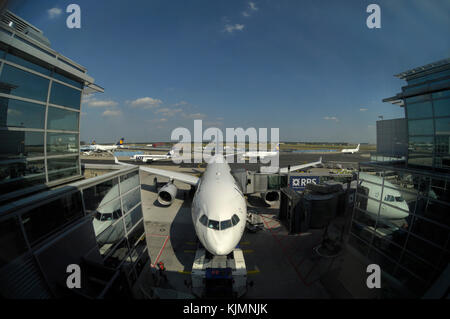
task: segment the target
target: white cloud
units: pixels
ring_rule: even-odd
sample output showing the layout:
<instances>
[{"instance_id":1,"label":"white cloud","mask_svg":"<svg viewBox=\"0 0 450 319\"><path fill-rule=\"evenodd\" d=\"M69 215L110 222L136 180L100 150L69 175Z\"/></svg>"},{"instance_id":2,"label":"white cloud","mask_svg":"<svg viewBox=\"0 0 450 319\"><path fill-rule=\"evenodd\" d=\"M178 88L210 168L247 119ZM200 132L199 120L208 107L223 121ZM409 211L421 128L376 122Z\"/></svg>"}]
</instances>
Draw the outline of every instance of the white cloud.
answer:
<instances>
[{"instance_id":1,"label":"white cloud","mask_svg":"<svg viewBox=\"0 0 450 319\"><path fill-rule=\"evenodd\" d=\"M233 33L235 31L242 31L244 29L245 25L241 24L230 25L229 24L225 25L225 30L223 30L229 33Z\"/></svg>"},{"instance_id":2,"label":"white cloud","mask_svg":"<svg viewBox=\"0 0 450 319\"><path fill-rule=\"evenodd\" d=\"M54 18L58 16L62 13L62 10L59 8L53 7L55 8L52 8L48 10L47 11L47 12L49 16L49 18L53 19Z\"/></svg>"},{"instance_id":3,"label":"white cloud","mask_svg":"<svg viewBox=\"0 0 450 319\"><path fill-rule=\"evenodd\" d=\"M179 102L173 105L177 106L189 104L185 101L181 101Z\"/></svg>"},{"instance_id":4,"label":"white cloud","mask_svg":"<svg viewBox=\"0 0 450 319\"><path fill-rule=\"evenodd\" d=\"M249 2L249 4L250 10L255 11L256 11L260 8L257 8L254 2Z\"/></svg>"},{"instance_id":5,"label":"white cloud","mask_svg":"<svg viewBox=\"0 0 450 319\"><path fill-rule=\"evenodd\" d=\"M139 98L130 102L131 106L134 107L142 107L140 108L148 109L152 108L159 107L160 104L162 104L162 100L149 97L142 97L144 98Z\"/></svg>"},{"instance_id":6,"label":"white cloud","mask_svg":"<svg viewBox=\"0 0 450 319\"><path fill-rule=\"evenodd\" d=\"M206 121L203 123L205 126L212 127L217 127L222 126L223 123L220 121Z\"/></svg>"},{"instance_id":7,"label":"white cloud","mask_svg":"<svg viewBox=\"0 0 450 319\"><path fill-rule=\"evenodd\" d=\"M339 119L337 117L333 116L332 117L327 116L322 119L329 120L330 120L334 121L339 122Z\"/></svg>"},{"instance_id":8,"label":"white cloud","mask_svg":"<svg viewBox=\"0 0 450 319\"><path fill-rule=\"evenodd\" d=\"M160 113L164 116L171 117L177 114L178 113L182 112L182 109L175 109L165 108L162 108L155 110L155 113Z\"/></svg>"},{"instance_id":9,"label":"white cloud","mask_svg":"<svg viewBox=\"0 0 450 319\"><path fill-rule=\"evenodd\" d=\"M105 110L102 114L103 117L112 117L119 116L123 113L119 110L118 109L114 110Z\"/></svg>"},{"instance_id":10,"label":"white cloud","mask_svg":"<svg viewBox=\"0 0 450 319\"><path fill-rule=\"evenodd\" d=\"M112 100L101 100L91 99L86 102L89 107L114 107L118 105L118 103Z\"/></svg>"},{"instance_id":11,"label":"white cloud","mask_svg":"<svg viewBox=\"0 0 450 319\"><path fill-rule=\"evenodd\" d=\"M252 13L258 11L259 9L254 2L249 2L248 5L249 6L248 10L247 10L243 12L242 11L242 15L245 17L247 17L251 16Z\"/></svg>"},{"instance_id":12,"label":"white cloud","mask_svg":"<svg viewBox=\"0 0 450 319\"><path fill-rule=\"evenodd\" d=\"M183 117L191 119L204 119L206 116L206 114L200 113L196 113L190 114L182 113Z\"/></svg>"},{"instance_id":13,"label":"white cloud","mask_svg":"<svg viewBox=\"0 0 450 319\"><path fill-rule=\"evenodd\" d=\"M359 110L362 112L364 112L368 110L368 108L360 108Z\"/></svg>"}]
</instances>

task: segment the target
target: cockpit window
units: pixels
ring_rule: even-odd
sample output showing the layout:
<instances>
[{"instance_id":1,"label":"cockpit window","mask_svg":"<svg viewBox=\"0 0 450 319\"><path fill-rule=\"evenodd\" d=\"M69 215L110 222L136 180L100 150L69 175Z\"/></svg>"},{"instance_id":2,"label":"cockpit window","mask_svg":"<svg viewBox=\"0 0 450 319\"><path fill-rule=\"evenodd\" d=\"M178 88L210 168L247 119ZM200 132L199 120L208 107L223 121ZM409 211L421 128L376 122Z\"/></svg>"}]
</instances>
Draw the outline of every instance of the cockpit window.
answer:
<instances>
[{"instance_id":1,"label":"cockpit window","mask_svg":"<svg viewBox=\"0 0 450 319\"><path fill-rule=\"evenodd\" d=\"M235 214L232 216L232 223L233 225L237 225L238 224L240 220L238 216Z\"/></svg>"},{"instance_id":2,"label":"cockpit window","mask_svg":"<svg viewBox=\"0 0 450 319\"><path fill-rule=\"evenodd\" d=\"M203 214L200 218L199 220L201 224L204 224L202 225L207 226L208 222L208 217L207 219L206 215Z\"/></svg>"},{"instance_id":3,"label":"cockpit window","mask_svg":"<svg viewBox=\"0 0 450 319\"><path fill-rule=\"evenodd\" d=\"M224 220L226 221L221 221L220 224L220 230L224 230L228 228L232 227L232 223L231 220Z\"/></svg>"},{"instance_id":4,"label":"cockpit window","mask_svg":"<svg viewBox=\"0 0 450 319\"><path fill-rule=\"evenodd\" d=\"M390 202L394 202L395 200L394 196L392 195L386 195L384 199L385 201Z\"/></svg>"},{"instance_id":5,"label":"cockpit window","mask_svg":"<svg viewBox=\"0 0 450 319\"><path fill-rule=\"evenodd\" d=\"M395 199L397 202L402 202L405 200L400 196L396 196Z\"/></svg>"},{"instance_id":6,"label":"cockpit window","mask_svg":"<svg viewBox=\"0 0 450 319\"><path fill-rule=\"evenodd\" d=\"M219 222L214 220L208 220L208 228L215 229L215 230L219 230Z\"/></svg>"},{"instance_id":7,"label":"cockpit window","mask_svg":"<svg viewBox=\"0 0 450 319\"><path fill-rule=\"evenodd\" d=\"M102 213L101 221L108 221L112 220L112 214L110 213L104 213L103 215Z\"/></svg>"}]
</instances>

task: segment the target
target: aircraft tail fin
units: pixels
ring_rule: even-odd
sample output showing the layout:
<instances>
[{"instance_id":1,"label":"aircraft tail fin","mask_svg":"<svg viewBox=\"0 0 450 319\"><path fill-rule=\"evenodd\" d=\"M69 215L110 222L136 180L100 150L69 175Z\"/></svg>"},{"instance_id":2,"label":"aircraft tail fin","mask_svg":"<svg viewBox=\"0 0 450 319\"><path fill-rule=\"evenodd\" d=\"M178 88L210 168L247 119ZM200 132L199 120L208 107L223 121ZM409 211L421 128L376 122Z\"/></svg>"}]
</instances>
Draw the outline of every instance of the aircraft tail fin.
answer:
<instances>
[{"instance_id":1,"label":"aircraft tail fin","mask_svg":"<svg viewBox=\"0 0 450 319\"><path fill-rule=\"evenodd\" d=\"M359 143L356 149L358 152L360 148L360 145Z\"/></svg>"},{"instance_id":2,"label":"aircraft tail fin","mask_svg":"<svg viewBox=\"0 0 450 319\"><path fill-rule=\"evenodd\" d=\"M115 144L118 146L123 146L124 142L124 138L123 137Z\"/></svg>"}]
</instances>

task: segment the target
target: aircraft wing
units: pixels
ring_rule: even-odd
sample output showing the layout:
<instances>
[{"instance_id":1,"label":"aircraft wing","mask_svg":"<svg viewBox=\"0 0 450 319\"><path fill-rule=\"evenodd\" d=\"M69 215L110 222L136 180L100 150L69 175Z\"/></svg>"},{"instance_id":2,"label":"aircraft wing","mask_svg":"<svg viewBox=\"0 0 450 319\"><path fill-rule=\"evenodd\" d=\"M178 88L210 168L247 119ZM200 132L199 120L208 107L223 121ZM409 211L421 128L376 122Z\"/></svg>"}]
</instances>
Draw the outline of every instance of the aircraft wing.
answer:
<instances>
[{"instance_id":1,"label":"aircraft wing","mask_svg":"<svg viewBox=\"0 0 450 319\"><path fill-rule=\"evenodd\" d=\"M188 174L172 171L161 169L140 166L139 169L146 172L157 175L170 178L171 179L186 183L187 184L195 186L198 184L199 178L195 176ZM134 165L120 162L114 155L115 162L116 164L130 166L136 166Z\"/></svg>"},{"instance_id":2,"label":"aircraft wing","mask_svg":"<svg viewBox=\"0 0 450 319\"><path fill-rule=\"evenodd\" d=\"M322 164L322 157L320 157L319 161L305 164L293 166L290 167L290 171L294 171L309 167L317 165ZM280 173L288 173L288 168L280 168Z\"/></svg>"}]
</instances>

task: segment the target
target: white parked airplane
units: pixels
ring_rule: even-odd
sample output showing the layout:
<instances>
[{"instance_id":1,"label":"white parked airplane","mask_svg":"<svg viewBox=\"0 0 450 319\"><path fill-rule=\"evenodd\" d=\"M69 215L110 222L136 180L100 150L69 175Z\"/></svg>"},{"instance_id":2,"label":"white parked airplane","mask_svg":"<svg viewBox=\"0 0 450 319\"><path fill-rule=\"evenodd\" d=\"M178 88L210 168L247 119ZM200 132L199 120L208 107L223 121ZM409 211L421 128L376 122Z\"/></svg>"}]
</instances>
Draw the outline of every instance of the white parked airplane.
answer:
<instances>
[{"instance_id":1,"label":"white parked airplane","mask_svg":"<svg viewBox=\"0 0 450 319\"><path fill-rule=\"evenodd\" d=\"M265 159L263 158L268 157L277 156L279 153L279 143L270 151L253 151L245 152L241 154L237 154L240 155L244 159L256 158L257 159Z\"/></svg>"},{"instance_id":2,"label":"white parked airplane","mask_svg":"<svg viewBox=\"0 0 450 319\"><path fill-rule=\"evenodd\" d=\"M119 186L117 183L108 191L99 204L94 215L93 226L98 243L103 244L112 244L122 239L123 237L123 228L117 227L108 227L118 222L118 220L121 216L120 202L112 200L118 197L119 191ZM121 189L131 189L139 184L139 179L138 174L121 181ZM137 201L136 196L141 195L135 192L129 195L126 195L128 200L132 202ZM131 217L125 217L125 222L128 227L131 222Z\"/></svg>"},{"instance_id":3,"label":"white parked airplane","mask_svg":"<svg viewBox=\"0 0 450 319\"><path fill-rule=\"evenodd\" d=\"M139 155L134 155L130 157L131 160L140 161L144 162L144 163L163 160L170 160L172 157L174 153L174 150L172 149L166 154L159 154Z\"/></svg>"},{"instance_id":4,"label":"white parked airplane","mask_svg":"<svg viewBox=\"0 0 450 319\"><path fill-rule=\"evenodd\" d=\"M89 155L93 152L108 152L116 150L119 146L119 148L123 148L124 142L124 138L122 138L114 145L104 145L96 144L94 140L91 145L84 145L80 147L80 151Z\"/></svg>"},{"instance_id":5,"label":"white parked airplane","mask_svg":"<svg viewBox=\"0 0 450 319\"><path fill-rule=\"evenodd\" d=\"M359 172L359 179L361 180L360 185L369 189L367 204L367 211L372 219L377 219L379 210L381 219L393 220L404 219L409 216L409 207L399 191L397 186L384 179L384 187L382 192L382 186L383 181L382 177L377 176L362 172ZM381 208L380 205L380 199L381 201Z\"/></svg>"},{"instance_id":6,"label":"white parked airplane","mask_svg":"<svg viewBox=\"0 0 450 319\"><path fill-rule=\"evenodd\" d=\"M342 148L341 153L349 154L353 154L359 152L360 144L358 144L356 148L352 149L343 149Z\"/></svg>"},{"instance_id":7,"label":"white parked airplane","mask_svg":"<svg viewBox=\"0 0 450 319\"><path fill-rule=\"evenodd\" d=\"M169 206L177 195L177 189L173 182L175 180L185 183L197 188L193 199L191 213L194 226L197 235L201 243L208 251L214 255L227 255L232 252L239 242L243 234L246 225L247 213L246 201L243 192L231 173L231 169L223 155L217 154L212 157L208 164L204 173L200 178L188 174L160 169L140 166L140 169L149 173L169 178L169 182L158 191L158 202L162 205ZM128 165L132 164L120 163L115 156L115 164ZM314 163L301 165L303 169L308 165L313 167Z\"/></svg>"}]
</instances>

